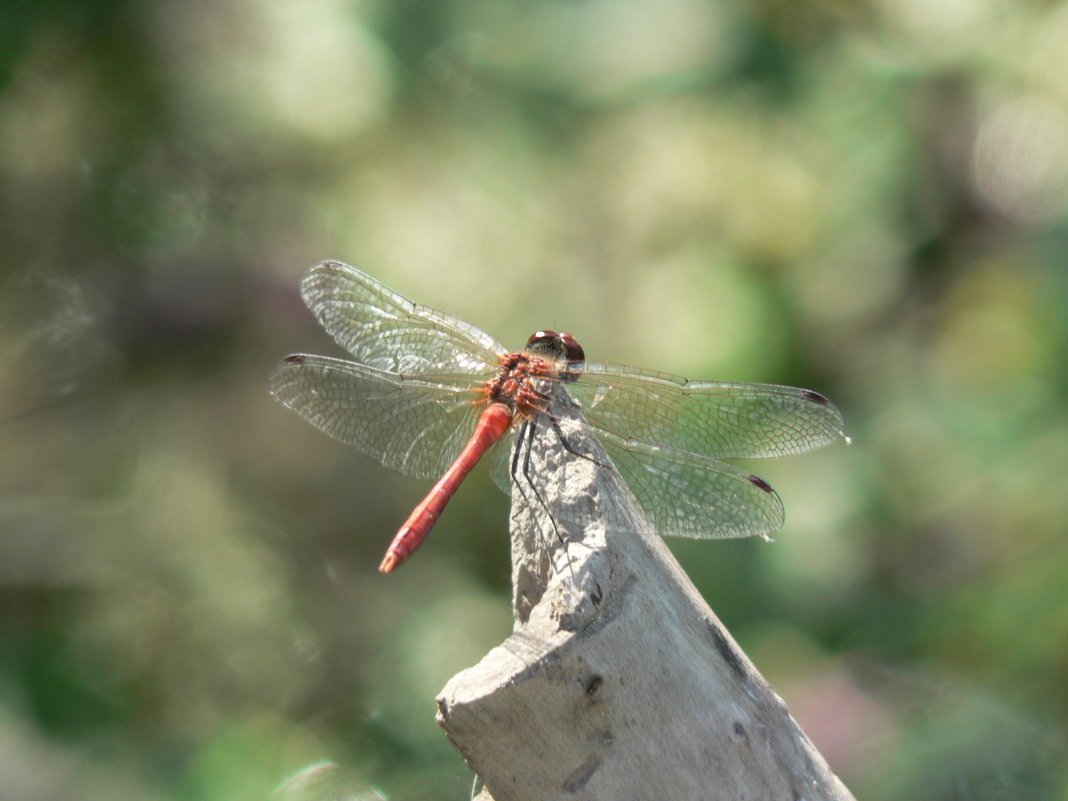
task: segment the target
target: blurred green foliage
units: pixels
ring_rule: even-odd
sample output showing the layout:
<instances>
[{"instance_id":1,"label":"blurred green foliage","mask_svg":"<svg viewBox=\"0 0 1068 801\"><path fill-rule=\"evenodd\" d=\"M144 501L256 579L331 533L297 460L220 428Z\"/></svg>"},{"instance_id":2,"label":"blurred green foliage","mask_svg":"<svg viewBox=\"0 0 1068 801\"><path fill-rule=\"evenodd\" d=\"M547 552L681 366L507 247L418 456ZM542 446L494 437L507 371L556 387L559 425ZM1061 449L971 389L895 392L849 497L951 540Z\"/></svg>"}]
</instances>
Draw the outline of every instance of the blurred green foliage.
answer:
<instances>
[{"instance_id":1,"label":"blurred green foliage","mask_svg":"<svg viewBox=\"0 0 1068 801\"><path fill-rule=\"evenodd\" d=\"M388 579L374 571L392 531L424 490L331 441L273 403L264 387L273 362L292 349L337 353L299 302L296 283L306 266L331 256L360 265L411 298L458 314L512 344L541 326L572 330L591 356L700 377L810 385L838 401L856 444L754 467L781 491L788 521L777 542L675 543L688 572L859 799L1063 799L1068 791L1068 539L1066 533L1068 446L1068 3L1027 0L707 3L700 0L382 1L79 2L7 3L0 24L0 547L0 782L11 799L266 799L285 776L325 758L394 799L465 799L471 779L433 722L435 691L510 631L506 501L482 474L470 481L416 559Z\"/></svg>"}]
</instances>

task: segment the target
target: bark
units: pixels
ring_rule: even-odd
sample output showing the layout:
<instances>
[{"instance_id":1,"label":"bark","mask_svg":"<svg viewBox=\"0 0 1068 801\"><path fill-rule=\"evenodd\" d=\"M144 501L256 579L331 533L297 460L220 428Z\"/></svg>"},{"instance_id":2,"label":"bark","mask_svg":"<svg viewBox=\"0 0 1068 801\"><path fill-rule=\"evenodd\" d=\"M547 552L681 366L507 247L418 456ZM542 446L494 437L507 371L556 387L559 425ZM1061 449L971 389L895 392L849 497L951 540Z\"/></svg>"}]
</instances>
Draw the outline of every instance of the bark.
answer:
<instances>
[{"instance_id":1,"label":"bark","mask_svg":"<svg viewBox=\"0 0 1068 801\"><path fill-rule=\"evenodd\" d=\"M453 677L438 696L438 719L450 740L484 783L480 801L546 801L551 798L590 801L734 801L770 799L821 801L852 799L775 694L709 608L640 511L639 506L573 408L553 404L558 431L541 416L531 437L516 436L520 469L513 484L512 539L515 633L476 664ZM549 477L535 482L523 476Z\"/></svg>"}]
</instances>

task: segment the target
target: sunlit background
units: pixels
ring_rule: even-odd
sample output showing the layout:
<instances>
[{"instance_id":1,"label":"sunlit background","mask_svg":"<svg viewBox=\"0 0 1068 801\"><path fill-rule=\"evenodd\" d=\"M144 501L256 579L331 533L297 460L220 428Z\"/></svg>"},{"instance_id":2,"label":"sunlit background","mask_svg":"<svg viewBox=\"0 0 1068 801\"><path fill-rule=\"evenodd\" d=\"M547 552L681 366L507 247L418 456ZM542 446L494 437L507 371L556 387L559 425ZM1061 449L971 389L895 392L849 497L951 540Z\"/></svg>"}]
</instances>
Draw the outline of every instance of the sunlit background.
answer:
<instances>
[{"instance_id":1,"label":"sunlit background","mask_svg":"<svg viewBox=\"0 0 1068 801\"><path fill-rule=\"evenodd\" d=\"M671 543L704 595L856 796L874 801L1068 798L1068 346L1068 2L887 0L731 3L702 0L383 0L64 2L6 4L0 20L0 793L7 799L267 799L286 776L326 759L392 800L463 801L472 779L434 722L436 691L510 632L507 502L482 471L468 482L418 556L389 578L374 570L390 537L425 489L325 437L267 396L266 380L277 359L294 349L341 355L300 302L297 284L306 267L329 256L356 264L410 298L456 314L514 346L544 326L572 331L591 356L703 378L790 383L823 391L840 405L855 444L750 467L778 487L788 519L776 542Z\"/></svg>"}]
</instances>

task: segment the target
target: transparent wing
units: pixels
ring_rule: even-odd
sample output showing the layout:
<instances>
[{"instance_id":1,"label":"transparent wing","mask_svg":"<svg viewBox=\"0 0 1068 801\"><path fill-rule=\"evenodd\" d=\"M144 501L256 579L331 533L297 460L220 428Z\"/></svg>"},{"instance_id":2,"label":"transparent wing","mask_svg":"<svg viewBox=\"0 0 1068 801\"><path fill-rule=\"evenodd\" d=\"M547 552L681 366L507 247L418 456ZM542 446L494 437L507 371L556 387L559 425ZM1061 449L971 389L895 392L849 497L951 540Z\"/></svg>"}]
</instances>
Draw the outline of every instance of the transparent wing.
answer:
<instances>
[{"instance_id":1,"label":"transparent wing","mask_svg":"<svg viewBox=\"0 0 1068 801\"><path fill-rule=\"evenodd\" d=\"M496 486L506 494L511 496L511 468L512 448L516 431L520 429L514 424L509 435L502 438L489 452L486 456L489 472Z\"/></svg>"},{"instance_id":2,"label":"transparent wing","mask_svg":"<svg viewBox=\"0 0 1068 801\"><path fill-rule=\"evenodd\" d=\"M807 451L844 437L844 424L838 409L824 397L810 390L776 385L692 381L672 375L611 364L587 363L574 383L568 383L568 391L581 405L584 416L599 433L613 436L622 441L639 440L668 448L716 458L758 458L783 456Z\"/></svg>"},{"instance_id":3,"label":"transparent wing","mask_svg":"<svg viewBox=\"0 0 1068 801\"><path fill-rule=\"evenodd\" d=\"M603 433L597 437L622 477L634 493L646 515L661 535L700 539L718 539L757 536L767 537L782 526L784 519L783 506L777 494L762 480L739 468L709 457L654 446L641 441L628 441ZM490 473L498 487L508 494L511 490L511 439L505 439L488 456Z\"/></svg>"},{"instance_id":4,"label":"transparent wing","mask_svg":"<svg viewBox=\"0 0 1068 801\"><path fill-rule=\"evenodd\" d=\"M599 439L623 478L628 484L659 534L697 539L716 539L761 536L766 538L781 527L784 519L783 506L778 496L766 482L737 467L698 454L657 447L641 441L626 441L602 432Z\"/></svg>"},{"instance_id":5,"label":"transparent wing","mask_svg":"<svg viewBox=\"0 0 1068 801\"><path fill-rule=\"evenodd\" d=\"M368 275L348 265L334 261L325 261L311 269L302 281L301 290L305 302L327 332L360 363L383 371L406 375L459 372L480 375L492 372L505 348L488 334L458 318L409 301Z\"/></svg>"},{"instance_id":6,"label":"transparent wing","mask_svg":"<svg viewBox=\"0 0 1068 801\"><path fill-rule=\"evenodd\" d=\"M271 393L284 405L295 411L325 433L356 448L385 466L414 478L437 479L457 456L474 429L479 413L483 408L477 386L472 387L470 376L464 373L429 377L406 377L352 362L314 355L296 354L285 359L273 372L270 382Z\"/></svg>"}]
</instances>

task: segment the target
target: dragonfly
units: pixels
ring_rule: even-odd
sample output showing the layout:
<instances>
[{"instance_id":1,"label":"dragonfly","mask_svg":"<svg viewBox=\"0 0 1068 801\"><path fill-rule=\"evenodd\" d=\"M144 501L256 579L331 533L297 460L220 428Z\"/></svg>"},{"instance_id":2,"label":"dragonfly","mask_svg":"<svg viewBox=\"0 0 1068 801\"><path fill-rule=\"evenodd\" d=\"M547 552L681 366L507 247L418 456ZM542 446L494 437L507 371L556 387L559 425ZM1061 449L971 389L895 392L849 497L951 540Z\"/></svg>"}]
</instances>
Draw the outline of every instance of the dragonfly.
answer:
<instances>
[{"instance_id":1,"label":"dragonfly","mask_svg":"<svg viewBox=\"0 0 1068 801\"><path fill-rule=\"evenodd\" d=\"M779 385L690 380L665 373L613 364L587 361L581 345L569 333L544 330L532 334L523 350L511 351L482 330L458 318L408 300L363 271L337 261L325 261L310 270L301 283L301 297L324 329L353 359L298 353L285 357L271 375L270 390L277 400L329 435L353 447L387 467L414 478L437 482L398 530L378 569L387 574L407 559L424 540L464 479L488 452L494 481L507 493L516 467L508 468L508 449L498 444L527 421L551 415L550 401L562 387L581 413L659 534L700 540L760 536L769 541L785 520L782 502L767 481L723 460L778 457L804 452L846 438L841 413L825 396L811 390Z\"/></svg>"}]
</instances>

